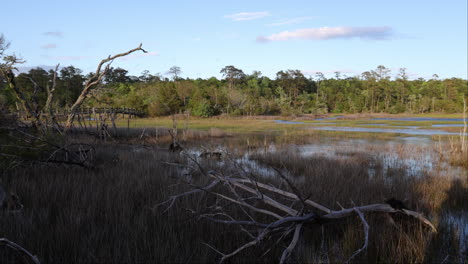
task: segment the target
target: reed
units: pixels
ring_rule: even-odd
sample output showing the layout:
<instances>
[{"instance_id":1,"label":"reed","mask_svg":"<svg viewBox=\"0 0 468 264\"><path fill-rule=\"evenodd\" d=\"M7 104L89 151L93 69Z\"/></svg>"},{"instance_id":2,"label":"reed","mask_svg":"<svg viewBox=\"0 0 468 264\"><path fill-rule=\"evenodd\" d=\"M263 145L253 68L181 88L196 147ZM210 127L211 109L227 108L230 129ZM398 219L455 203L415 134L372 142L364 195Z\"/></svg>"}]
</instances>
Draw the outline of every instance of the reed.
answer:
<instances>
[{"instance_id":1,"label":"reed","mask_svg":"<svg viewBox=\"0 0 468 264\"><path fill-rule=\"evenodd\" d=\"M153 207L172 195L189 190L187 183L199 186L209 183L201 173L186 170L170 164L189 164L183 155L166 150L171 138L166 128L138 128L118 129L111 140L105 142L97 141L95 137L82 133L71 134L71 140L93 144L96 150L95 166L91 169L63 165L57 166L34 164L1 172L1 186L18 194L24 206L22 213L0 212L0 235L27 248L44 263L188 263L211 263L219 260L218 254L204 244L209 244L224 252L229 252L249 240L239 229L200 219L191 210L202 212L217 199L207 192L181 199L172 209L165 213ZM187 132L187 148L213 147L222 146L229 154L220 161L200 158L200 164L207 170L214 170L229 176L239 172L240 160L247 158L256 164L248 170L266 183L287 189L288 185L279 177L265 175L265 169L271 167L279 168L293 181L305 197L335 209L373 203L380 203L391 197L404 200L408 207L423 212L438 224L439 233L433 237L427 229L410 219L365 215L371 228L368 249L353 261L357 263L402 263L441 262L448 256L447 261L464 261L463 234L453 223L446 221L453 212L464 212L468 184L466 178L449 178L432 171L410 172L405 164L396 162L390 170L384 162L386 155L406 156L410 154L423 157L429 149L408 149L402 146L369 146L356 149L338 144L330 146L336 156L317 155L303 156L291 145L308 143L323 139L323 134L304 132L285 131L269 134L255 133L251 135L227 135L222 130L213 130ZM305 228L305 236L291 258L292 263L343 262L362 245L361 221L356 217L331 225L312 225ZM247 250L232 259L233 262L252 263L276 263L287 244L271 239L263 245ZM0 263L14 262L16 257L4 248L0 248ZM239 218L244 215L240 209L233 208L233 214ZM275 143L277 151L269 151L269 143Z\"/></svg>"}]
</instances>

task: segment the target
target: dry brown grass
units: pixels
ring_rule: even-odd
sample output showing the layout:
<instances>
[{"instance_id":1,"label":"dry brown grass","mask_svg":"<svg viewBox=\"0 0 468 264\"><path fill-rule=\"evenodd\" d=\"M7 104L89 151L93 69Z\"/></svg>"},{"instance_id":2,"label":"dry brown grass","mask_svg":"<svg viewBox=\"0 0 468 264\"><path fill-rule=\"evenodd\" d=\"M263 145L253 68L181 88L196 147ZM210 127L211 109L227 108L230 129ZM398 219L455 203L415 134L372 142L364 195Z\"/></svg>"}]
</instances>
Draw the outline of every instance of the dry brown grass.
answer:
<instances>
[{"instance_id":1,"label":"dry brown grass","mask_svg":"<svg viewBox=\"0 0 468 264\"><path fill-rule=\"evenodd\" d=\"M208 243L227 253L248 240L237 228L197 219L188 209L203 211L213 203L214 198L208 192L180 199L173 209L164 214L159 210L152 210L154 205L166 200L169 196L190 189L180 182L187 180L176 167L160 162L187 163L186 159L178 154L167 151L165 146L171 141L166 129L151 129L140 139L143 129L128 131L124 129L115 138L119 141L97 142L93 138L85 137L78 139L96 146L96 168L92 169L58 166L34 165L30 167L22 167L0 174L4 188L17 192L26 208L19 214L0 214L0 235L20 244L35 254L45 263L198 263L213 263L220 257L202 243ZM445 212L466 207L467 182L448 179L422 172L416 177L409 177L405 168L385 169L380 158L360 150L343 150L339 158L323 156L302 157L293 149L284 149L287 144L311 141L304 137L295 140L282 136L253 135L248 145L245 138L237 137L226 139L220 131L194 132L188 137L187 146L200 146L201 138L206 145L221 145L234 152L233 158L240 157L249 152L247 146L263 146L264 142L274 141L281 149L276 153L263 152L258 149L250 157L261 165L277 167L290 174L305 197L335 209L380 202L391 197L407 201L407 206L412 209L422 211L438 224L439 233L434 237L423 227L411 219L400 217L393 219L395 225L387 216L370 214L365 217L371 227L369 248L353 262L360 263L400 263L441 262L448 254L452 262L463 250L459 248L460 232L442 220ZM360 220L356 217L330 224L307 226L298 250L291 257L291 262L306 263L328 262L333 263L345 261L353 252L362 246L363 236ZM272 240L261 246L247 250L232 260L233 262L276 263L285 245ZM238 169L227 161L221 163L211 160L202 160L202 166L229 174ZM290 188L280 178L272 177L261 180L286 189ZM209 180L195 172L189 180L201 186ZM0 260L14 260L4 249L0 249ZM392 150L404 156L406 149L396 148ZM237 209L231 207L233 215L242 216ZM271 245L274 249L263 255ZM260 176L260 172L252 171Z\"/></svg>"},{"instance_id":2,"label":"dry brown grass","mask_svg":"<svg viewBox=\"0 0 468 264\"><path fill-rule=\"evenodd\" d=\"M444 219L448 213L459 210L466 210L466 201L468 197L468 184L465 178L450 178L439 175L432 175L422 171L417 175L409 175L406 167L383 170L381 162L378 158L362 152L338 152L343 157L328 157L324 156L304 157L295 152L288 151L263 155L253 155L254 159L263 164L283 168L292 173L301 182L297 183L304 195L317 202L336 209L341 205L345 207L381 202L391 197L406 201L407 207L423 212L439 225L443 233L432 237L425 228L410 219L402 217L397 219L393 219L396 225L390 222L388 217L375 215L369 217L368 221L371 227L371 242L367 254L358 261L370 263L382 262L401 263L411 263L432 262L448 256L452 259L456 259L461 249L459 241L460 231L456 232L448 231L454 229L453 225L447 224ZM363 232L358 220L343 226L343 230L333 232L339 239L333 236L328 245L328 252L325 259L340 262L346 261L342 256L348 256L362 245ZM304 253L309 259L318 260L324 260L324 256L319 254L320 250L316 247L315 252ZM405 157L405 155L400 146L392 150ZM450 247L442 246L450 241ZM331 254L337 248L339 253ZM426 154L422 150L415 153ZM369 174L369 170L376 173Z\"/></svg>"}]
</instances>

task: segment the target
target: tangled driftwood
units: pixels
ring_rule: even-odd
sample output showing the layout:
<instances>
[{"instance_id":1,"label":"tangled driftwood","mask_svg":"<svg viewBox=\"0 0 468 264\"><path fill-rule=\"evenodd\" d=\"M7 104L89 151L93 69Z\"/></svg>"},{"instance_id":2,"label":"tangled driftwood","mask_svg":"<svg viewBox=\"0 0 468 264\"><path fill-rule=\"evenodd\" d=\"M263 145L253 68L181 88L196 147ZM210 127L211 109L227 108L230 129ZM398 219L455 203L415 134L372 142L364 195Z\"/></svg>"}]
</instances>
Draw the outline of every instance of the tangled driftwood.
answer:
<instances>
[{"instance_id":1,"label":"tangled driftwood","mask_svg":"<svg viewBox=\"0 0 468 264\"><path fill-rule=\"evenodd\" d=\"M22 258L22 263L29 264L40 264L40 262L37 257L19 245L5 238L0 238L0 246L4 246L11 249L19 254Z\"/></svg>"},{"instance_id":2,"label":"tangled driftwood","mask_svg":"<svg viewBox=\"0 0 468 264\"><path fill-rule=\"evenodd\" d=\"M295 249L301 236L304 225L325 222L357 215L363 224L364 234L364 243L362 247L349 257L348 262L368 247L369 227L364 214L369 212L390 214L401 213L413 217L430 228L433 232L437 231L433 224L420 213L406 209L393 208L390 204L386 203L373 204L333 210L314 201L303 197L290 181L278 171L281 177L286 181L292 192L286 191L258 181L245 172L238 174L234 177L213 171L206 172L202 166L194 158L188 157L195 163L197 168L191 166L178 164L179 166L190 167L192 171L197 169L204 175L212 180L207 186L199 186L189 183L193 189L187 192L172 196L155 207L165 206L164 212L170 209L179 198L203 192L210 193L218 197L217 202L222 200L230 203L239 205L247 220L236 219L217 205L211 207L221 209L220 211L199 214L199 218L229 225L236 225L251 238L250 242L242 245L230 253L223 253L210 245L206 245L221 255L220 263L248 248L257 245L271 235L280 233L283 240L290 236L289 246L282 253L280 263L284 263ZM268 222L259 222L252 212L265 216L271 220ZM283 200L293 201L301 207L288 206ZM226 188L215 189L218 185ZM260 201L267 205L262 207Z\"/></svg>"}]
</instances>

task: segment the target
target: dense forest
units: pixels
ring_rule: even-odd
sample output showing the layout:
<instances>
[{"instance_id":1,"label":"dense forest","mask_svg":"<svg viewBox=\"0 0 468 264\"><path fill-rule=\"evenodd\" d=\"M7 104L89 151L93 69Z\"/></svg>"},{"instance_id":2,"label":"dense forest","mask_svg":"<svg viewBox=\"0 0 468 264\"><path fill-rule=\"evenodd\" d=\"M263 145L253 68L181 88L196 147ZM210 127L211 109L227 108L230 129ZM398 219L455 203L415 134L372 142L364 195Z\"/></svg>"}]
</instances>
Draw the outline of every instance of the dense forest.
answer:
<instances>
[{"instance_id":1,"label":"dense forest","mask_svg":"<svg viewBox=\"0 0 468 264\"><path fill-rule=\"evenodd\" d=\"M153 74L146 70L139 76L130 76L127 70L120 68L111 68L105 77L105 81L91 95L86 102L87 107L129 107L145 111L150 116L162 116L187 111L196 116L205 117L223 114L236 115L290 115L310 113L397 113L462 112L463 98L468 96L468 81L460 78L440 79L435 75L429 80L422 79L410 80L404 68L400 69L394 78L390 70L382 65L373 70L367 71L358 76L348 77L336 72L334 78L326 78L320 71L313 76L307 77L299 70L289 70L279 71L274 79L264 76L258 71L248 74L233 66L227 66L221 69L222 79L213 78L205 79L180 78L181 68L174 65L165 75ZM87 76L79 69L73 66L69 66L59 69L53 109L68 109L79 95ZM26 73L18 74L16 80L18 86L28 97L37 96L39 102L45 103L47 87L51 85L53 70L47 71L41 68L35 68ZM0 78L0 109L21 110L20 106L4 80ZM42 91L33 91L35 82Z\"/></svg>"}]
</instances>

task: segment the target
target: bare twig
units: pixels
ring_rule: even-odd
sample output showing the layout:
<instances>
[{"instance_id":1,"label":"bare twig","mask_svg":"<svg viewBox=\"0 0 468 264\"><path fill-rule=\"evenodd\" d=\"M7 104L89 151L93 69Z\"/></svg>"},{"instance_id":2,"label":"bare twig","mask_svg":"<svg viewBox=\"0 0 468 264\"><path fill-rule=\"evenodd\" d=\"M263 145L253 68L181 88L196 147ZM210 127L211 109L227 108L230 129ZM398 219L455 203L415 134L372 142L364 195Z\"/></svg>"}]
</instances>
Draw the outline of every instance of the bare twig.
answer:
<instances>
[{"instance_id":1,"label":"bare twig","mask_svg":"<svg viewBox=\"0 0 468 264\"><path fill-rule=\"evenodd\" d=\"M154 206L153 209L157 209L159 206L170 203L169 204L163 212L164 213L168 211L174 204L175 202L178 198L190 195L196 193L212 189L214 187L221 181L217 180L214 180L208 185L204 187L200 187L196 189L177 195L172 196L167 200Z\"/></svg>"}]
</instances>

